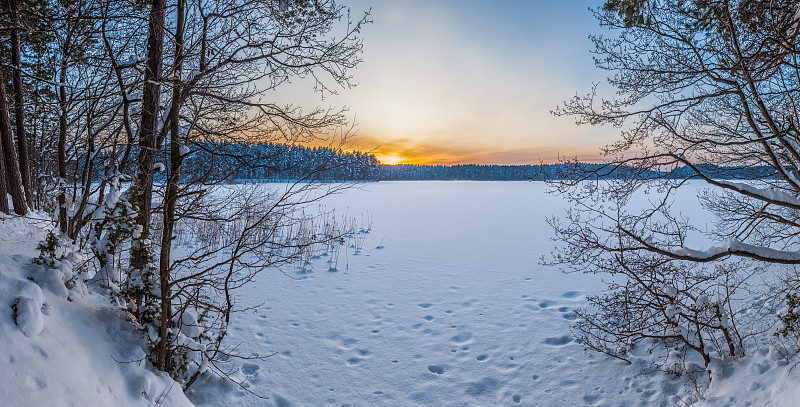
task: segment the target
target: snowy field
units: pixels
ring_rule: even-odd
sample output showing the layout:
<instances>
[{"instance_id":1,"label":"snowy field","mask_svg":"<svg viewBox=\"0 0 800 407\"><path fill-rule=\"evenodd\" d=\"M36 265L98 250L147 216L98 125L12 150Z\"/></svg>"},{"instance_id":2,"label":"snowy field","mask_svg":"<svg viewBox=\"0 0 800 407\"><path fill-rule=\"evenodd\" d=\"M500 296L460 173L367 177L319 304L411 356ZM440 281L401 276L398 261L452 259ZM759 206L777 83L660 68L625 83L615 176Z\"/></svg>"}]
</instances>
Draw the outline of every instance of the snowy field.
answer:
<instances>
[{"instance_id":1,"label":"snowy field","mask_svg":"<svg viewBox=\"0 0 800 407\"><path fill-rule=\"evenodd\" d=\"M184 397L175 382L146 366L139 336L120 310L90 290L67 300L63 283L50 281L40 267L29 263L51 223L38 215L0 220L0 309L0 369L0 406L184 406L265 406L684 406L695 390L684 381L659 373L648 374L653 358L642 346L632 365L595 353L587 353L570 335L574 309L585 305L585 296L600 293L605 286L598 276L567 274L539 265L539 259L551 251L551 231L544 218L563 212L563 200L546 194L542 182L379 182L329 198L325 205L371 225L370 233L361 234L362 253L343 247L336 272L329 271L328 256L313 260L311 273L292 268L266 272L237 295L239 307L262 305L257 312L237 313L228 338L241 354L270 357L233 362L233 376L261 399L228 382L200 379ZM775 351L768 332L750 341L747 358L727 363L697 406L796 406L800 397L798 358ZM675 204L700 227L708 219L699 214L694 183Z\"/></svg>"},{"instance_id":2,"label":"snowy field","mask_svg":"<svg viewBox=\"0 0 800 407\"><path fill-rule=\"evenodd\" d=\"M289 406L466 406L501 405L552 406L607 405L673 405L682 385L659 374L634 378L642 369L583 349L569 333L573 309L585 303L584 297L604 289L597 276L567 275L537 263L553 247L545 216L560 213L564 201L546 194L545 184L524 182L379 182L327 199L326 205L354 216L371 215L373 222L361 255L354 255L351 249L340 257L339 272L328 272L324 257L314 263L315 271L308 274L271 272L263 275L239 297L240 305L265 304L258 313L239 314L230 337L243 354L273 355L265 361L246 361L240 367L251 391L270 398L267 402L241 392L229 392L221 400L214 386L188 393L198 405Z\"/></svg>"}]
</instances>

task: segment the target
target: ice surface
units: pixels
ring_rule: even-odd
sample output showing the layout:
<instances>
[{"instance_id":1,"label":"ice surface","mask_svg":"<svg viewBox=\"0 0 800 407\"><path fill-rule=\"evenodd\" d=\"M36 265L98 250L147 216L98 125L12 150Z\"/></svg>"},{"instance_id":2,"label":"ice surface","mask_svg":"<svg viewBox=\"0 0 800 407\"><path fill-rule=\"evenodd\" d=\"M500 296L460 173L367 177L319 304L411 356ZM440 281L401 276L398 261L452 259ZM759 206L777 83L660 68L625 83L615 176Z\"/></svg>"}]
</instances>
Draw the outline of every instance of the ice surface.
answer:
<instances>
[{"instance_id":1,"label":"ice surface","mask_svg":"<svg viewBox=\"0 0 800 407\"><path fill-rule=\"evenodd\" d=\"M684 386L665 375L643 375L649 363L635 366L595 353L586 353L568 329L574 318L573 309L586 305L585 296L600 293L605 287L598 277L563 273L537 264L552 245L545 215L561 213L563 201L545 194L545 184L522 182L379 182L327 199L326 206L356 217L368 211L374 221L363 247L385 247L355 256L352 248L340 255L339 273L328 273L325 258L317 260L311 273L266 273L237 297L241 306L265 304L257 313L237 313L230 339L243 354L272 355L263 361L247 360L261 368L252 374L253 367L237 364L249 390L270 398L266 406L476 406L511 405L572 406L595 405L666 405ZM236 405L262 406L264 401L236 391L220 396L218 385L191 388L188 396L200 406Z\"/></svg>"}]
</instances>

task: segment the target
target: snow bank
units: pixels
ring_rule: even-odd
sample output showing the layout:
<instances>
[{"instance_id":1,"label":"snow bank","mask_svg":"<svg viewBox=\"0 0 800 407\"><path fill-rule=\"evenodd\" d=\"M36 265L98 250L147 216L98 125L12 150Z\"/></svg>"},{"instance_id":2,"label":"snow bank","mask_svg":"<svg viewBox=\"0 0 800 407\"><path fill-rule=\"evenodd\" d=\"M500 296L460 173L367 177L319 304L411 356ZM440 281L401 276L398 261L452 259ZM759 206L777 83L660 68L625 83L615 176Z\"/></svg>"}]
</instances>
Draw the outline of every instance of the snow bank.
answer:
<instances>
[{"instance_id":1,"label":"snow bank","mask_svg":"<svg viewBox=\"0 0 800 407\"><path fill-rule=\"evenodd\" d=\"M797 406L800 399L800 374L797 370L797 360L795 356L780 351L772 346L765 346L750 356L727 364L719 378L712 382L704 400L697 405L704 407L763 406L788 407Z\"/></svg>"},{"instance_id":2,"label":"snow bank","mask_svg":"<svg viewBox=\"0 0 800 407\"><path fill-rule=\"evenodd\" d=\"M149 406L158 405L176 407L191 406L178 385L164 374L157 374L145 366L144 355L138 335L121 310L110 307L106 299L90 293L68 293L75 297L70 302L61 274L71 272L71 265L62 262L45 274L43 266L32 264L31 259L39 254L35 248L46 233L44 227L51 224L47 219L19 218L0 218L0 290L0 404L6 406Z\"/></svg>"}]
</instances>

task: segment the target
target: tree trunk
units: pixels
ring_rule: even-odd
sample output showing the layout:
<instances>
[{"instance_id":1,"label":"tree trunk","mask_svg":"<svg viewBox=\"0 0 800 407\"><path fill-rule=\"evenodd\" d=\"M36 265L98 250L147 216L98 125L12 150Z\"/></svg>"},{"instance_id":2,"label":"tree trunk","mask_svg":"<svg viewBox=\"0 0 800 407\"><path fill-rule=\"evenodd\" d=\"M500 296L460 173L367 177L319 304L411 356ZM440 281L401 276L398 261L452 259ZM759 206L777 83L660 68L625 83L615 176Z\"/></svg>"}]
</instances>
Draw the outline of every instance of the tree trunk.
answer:
<instances>
[{"instance_id":1,"label":"tree trunk","mask_svg":"<svg viewBox=\"0 0 800 407\"><path fill-rule=\"evenodd\" d=\"M68 54L72 37L68 36L62 48L62 58L59 77L59 130L57 150L58 179L58 212L59 228L62 233L66 233L68 221L66 207L66 153L67 119L66 80Z\"/></svg>"},{"instance_id":2,"label":"tree trunk","mask_svg":"<svg viewBox=\"0 0 800 407\"><path fill-rule=\"evenodd\" d=\"M12 80L14 88L15 117L18 157L22 183L24 190L26 202L29 207L33 208L33 196L30 177L30 170L27 134L25 130L24 111L24 100L21 69L21 49L19 35L20 25L19 18L20 4L18 0L11 0L11 9L14 27L11 31L11 43L12 63L14 67Z\"/></svg>"},{"instance_id":3,"label":"tree trunk","mask_svg":"<svg viewBox=\"0 0 800 407\"><path fill-rule=\"evenodd\" d=\"M149 22L149 31L147 51L147 62L142 102L142 120L140 130L139 152L137 166L137 189L139 196L139 209L138 224L142 226L145 233L149 230L151 218L151 206L153 179L153 168L156 150L156 140L159 111L160 82L162 78L163 43L165 14L166 9L165 0L153 0Z\"/></svg>"},{"instance_id":4,"label":"tree trunk","mask_svg":"<svg viewBox=\"0 0 800 407\"><path fill-rule=\"evenodd\" d=\"M4 160L2 157L4 156L4 152L3 143L0 143L0 212L1 212L7 215L10 213L8 203L8 193L6 183L6 170Z\"/></svg>"},{"instance_id":5,"label":"tree trunk","mask_svg":"<svg viewBox=\"0 0 800 407\"><path fill-rule=\"evenodd\" d=\"M180 152L180 141L179 114L181 103L181 81L184 50L185 0L177 0L177 24L175 38L176 45L175 54L175 63L172 74L175 79L173 86L172 99L170 111L170 158L169 177L164 200L164 206L163 228L160 257L159 273L162 302L161 340L158 351L159 365L164 360L163 366L169 358L167 347L166 334L170 315L171 301L162 300L171 298L170 288L171 284L171 246L175 220L176 204L183 157Z\"/></svg>"},{"instance_id":6,"label":"tree trunk","mask_svg":"<svg viewBox=\"0 0 800 407\"><path fill-rule=\"evenodd\" d=\"M142 102L142 120L140 128L140 136L136 183L138 196L139 210L137 222L142 229L143 240L148 236L151 222L153 178L155 155L157 147L156 142L158 119L160 112L159 108L160 84L162 77L162 70L164 27L166 8L165 0L153 0L150 14L147 53L147 62ZM166 335L171 317L171 310L169 294L169 286L161 283L161 322L160 333L161 337L157 354L157 368L162 371L166 371L168 366L166 351ZM145 257L146 250L137 250L132 259L133 269L144 270L149 260Z\"/></svg>"},{"instance_id":7,"label":"tree trunk","mask_svg":"<svg viewBox=\"0 0 800 407\"><path fill-rule=\"evenodd\" d=\"M28 209L26 203L22 185L22 181L19 169L16 151L14 144L9 115L9 108L7 100L7 94L4 81L0 80L0 137L3 149L3 158L5 162L8 191L11 195L15 213L19 215L25 215ZM6 199L4 195L1 199Z\"/></svg>"}]
</instances>

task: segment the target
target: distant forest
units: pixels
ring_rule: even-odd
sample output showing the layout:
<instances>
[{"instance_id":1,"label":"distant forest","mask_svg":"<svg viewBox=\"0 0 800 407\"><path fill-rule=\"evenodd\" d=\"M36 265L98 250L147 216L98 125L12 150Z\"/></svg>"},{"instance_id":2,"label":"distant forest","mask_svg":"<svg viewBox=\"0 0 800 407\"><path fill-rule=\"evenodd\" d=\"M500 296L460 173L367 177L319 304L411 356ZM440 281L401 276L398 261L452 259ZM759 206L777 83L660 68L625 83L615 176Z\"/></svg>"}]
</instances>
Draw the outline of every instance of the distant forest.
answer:
<instances>
[{"instance_id":1,"label":"distant forest","mask_svg":"<svg viewBox=\"0 0 800 407\"><path fill-rule=\"evenodd\" d=\"M414 165L410 164L388 165L381 164L373 154L320 147L307 147L268 143L258 144L239 144L206 142L194 144L184 163L183 181L202 179L270 181L275 180L371 181L436 180L514 181L538 181L571 178L593 172L592 178L610 179L629 178L666 178L683 179L689 177L693 172L689 167L680 167L667 172L658 172L627 167L608 167L601 164L575 162L556 164L524 165L486 165L470 164L448 165ZM743 179L772 178L774 171L769 167L760 166L740 167L726 167L700 164L699 169L717 179Z\"/></svg>"}]
</instances>

